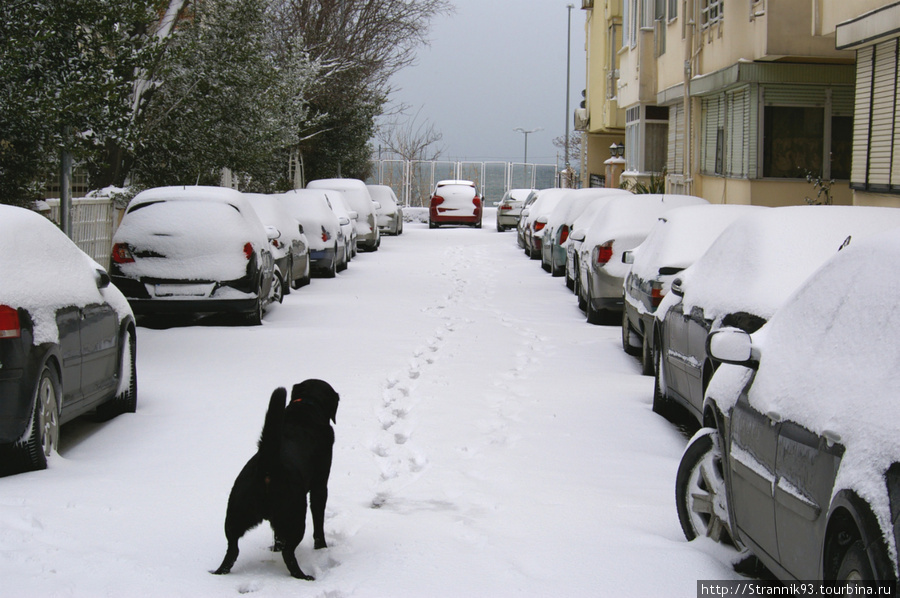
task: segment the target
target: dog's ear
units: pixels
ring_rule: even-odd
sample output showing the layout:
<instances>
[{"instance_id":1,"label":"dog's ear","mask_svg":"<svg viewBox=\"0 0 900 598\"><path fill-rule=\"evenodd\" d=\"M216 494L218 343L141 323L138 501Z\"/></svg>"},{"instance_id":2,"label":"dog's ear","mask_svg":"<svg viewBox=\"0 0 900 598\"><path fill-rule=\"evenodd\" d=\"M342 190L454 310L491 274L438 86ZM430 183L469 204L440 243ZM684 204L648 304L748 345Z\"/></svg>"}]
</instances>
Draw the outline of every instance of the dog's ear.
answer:
<instances>
[{"instance_id":1,"label":"dog's ear","mask_svg":"<svg viewBox=\"0 0 900 598\"><path fill-rule=\"evenodd\" d=\"M331 403L331 418L332 422L336 424L336 414L340 397L337 393L332 390L333 394L333 400Z\"/></svg>"},{"instance_id":2,"label":"dog's ear","mask_svg":"<svg viewBox=\"0 0 900 598\"><path fill-rule=\"evenodd\" d=\"M293 385L291 393L291 403L299 398L300 398L301 393L300 388L302 383L298 383L298 384Z\"/></svg>"}]
</instances>

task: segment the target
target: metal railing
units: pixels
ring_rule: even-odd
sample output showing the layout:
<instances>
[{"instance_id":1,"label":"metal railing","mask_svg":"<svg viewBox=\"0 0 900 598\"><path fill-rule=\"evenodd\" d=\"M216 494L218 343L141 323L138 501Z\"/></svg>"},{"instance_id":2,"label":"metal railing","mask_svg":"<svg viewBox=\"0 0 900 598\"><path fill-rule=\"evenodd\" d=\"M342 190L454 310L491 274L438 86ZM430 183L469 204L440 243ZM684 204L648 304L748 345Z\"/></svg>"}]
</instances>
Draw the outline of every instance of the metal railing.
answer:
<instances>
[{"instance_id":1,"label":"metal railing","mask_svg":"<svg viewBox=\"0 0 900 598\"><path fill-rule=\"evenodd\" d=\"M80 248L104 268L109 268L112 240L116 218L116 212L113 201L109 198L73 198L72 203L71 223L72 227L72 239L76 244ZM58 224L60 219L59 199L47 199L47 203L50 207L50 218Z\"/></svg>"},{"instance_id":2,"label":"metal railing","mask_svg":"<svg viewBox=\"0 0 900 598\"><path fill-rule=\"evenodd\" d=\"M473 181L488 204L499 202L509 189L522 188L547 188L559 185L559 172L555 164L530 164L503 162L377 160L372 162L371 176L365 181L370 184L383 184L391 187L404 206L427 206L433 189L439 180L460 179Z\"/></svg>"}]
</instances>

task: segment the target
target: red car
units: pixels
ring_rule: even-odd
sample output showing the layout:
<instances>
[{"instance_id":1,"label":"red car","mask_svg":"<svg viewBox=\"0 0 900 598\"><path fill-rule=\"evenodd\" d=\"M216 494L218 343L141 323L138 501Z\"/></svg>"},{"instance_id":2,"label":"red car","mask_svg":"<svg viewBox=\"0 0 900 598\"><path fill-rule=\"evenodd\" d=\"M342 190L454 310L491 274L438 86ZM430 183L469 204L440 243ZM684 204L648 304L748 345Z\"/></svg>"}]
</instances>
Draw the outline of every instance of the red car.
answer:
<instances>
[{"instance_id":1,"label":"red car","mask_svg":"<svg viewBox=\"0 0 900 598\"><path fill-rule=\"evenodd\" d=\"M482 223L482 200L479 196L474 182L465 180L445 180L438 182L430 200L429 215L429 228L436 228L442 224L469 225L481 229Z\"/></svg>"}]
</instances>

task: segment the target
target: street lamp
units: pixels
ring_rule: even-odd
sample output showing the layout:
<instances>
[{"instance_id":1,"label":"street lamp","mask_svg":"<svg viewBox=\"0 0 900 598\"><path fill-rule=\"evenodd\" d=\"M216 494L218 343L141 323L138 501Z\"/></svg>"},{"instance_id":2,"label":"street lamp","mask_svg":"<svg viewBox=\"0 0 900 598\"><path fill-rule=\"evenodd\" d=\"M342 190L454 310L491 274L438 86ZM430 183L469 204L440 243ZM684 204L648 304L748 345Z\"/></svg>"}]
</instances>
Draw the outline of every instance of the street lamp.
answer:
<instances>
[{"instance_id":1,"label":"street lamp","mask_svg":"<svg viewBox=\"0 0 900 598\"><path fill-rule=\"evenodd\" d=\"M516 132L523 133L525 137L524 156L524 161L523 163L527 164L527 154L528 134L543 130L542 128L537 128L529 130L525 130L524 128L518 127L513 129L515 133Z\"/></svg>"},{"instance_id":2,"label":"street lamp","mask_svg":"<svg viewBox=\"0 0 900 598\"><path fill-rule=\"evenodd\" d=\"M567 52L566 100L565 119L565 145L564 149L565 163L565 168L567 175L570 168L569 149L569 119L570 97L570 80L571 58L571 14L574 4L567 4L568 14Z\"/></svg>"}]
</instances>

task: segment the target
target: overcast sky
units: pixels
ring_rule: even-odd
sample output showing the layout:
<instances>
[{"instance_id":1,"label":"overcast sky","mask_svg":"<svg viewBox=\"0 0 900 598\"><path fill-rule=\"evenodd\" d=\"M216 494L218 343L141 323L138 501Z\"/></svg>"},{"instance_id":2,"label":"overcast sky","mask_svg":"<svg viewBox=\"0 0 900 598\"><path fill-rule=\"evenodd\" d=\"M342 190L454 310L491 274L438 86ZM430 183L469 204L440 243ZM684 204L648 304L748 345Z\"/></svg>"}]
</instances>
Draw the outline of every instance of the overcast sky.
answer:
<instances>
[{"instance_id":1,"label":"overcast sky","mask_svg":"<svg viewBox=\"0 0 900 598\"><path fill-rule=\"evenodd\" d=\"M436 18L432 25L430 46L419 49L417 64L402 71L394 79L394 101L410 105L412 114L419 110L419 121L429 120L443 134L444 158L456 160L489 160L521 162L524 158L525 136L512 129L543 129L528 135L528 162L555 164L559 151L551 140L566 133L566 100L567 4L575 4L571 14L571 82L569 124L572 133L572 112L579 104L585 84L584 15L577 0L452 0L457 10L453 15Z\"/></svg>"}]
</instances>

